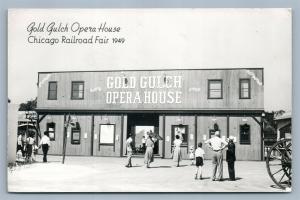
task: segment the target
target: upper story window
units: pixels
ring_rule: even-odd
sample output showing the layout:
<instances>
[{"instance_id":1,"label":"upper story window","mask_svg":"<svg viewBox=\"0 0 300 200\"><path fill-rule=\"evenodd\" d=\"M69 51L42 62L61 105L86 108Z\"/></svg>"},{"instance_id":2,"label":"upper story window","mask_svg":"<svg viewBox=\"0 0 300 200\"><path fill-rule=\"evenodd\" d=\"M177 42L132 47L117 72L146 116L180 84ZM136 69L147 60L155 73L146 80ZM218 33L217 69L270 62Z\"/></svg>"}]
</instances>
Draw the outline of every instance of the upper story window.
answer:
<instances>
[{"instance_id":1,"label":"upper story window","mask_svg":"<svg viewBox=\"0 0 300 200\"><path fill-rule=\"evenodd\" d=\"M222 99L223 97L223 87L222 80L220 79L218 80L208 80L208 99Z\"/></svg>"},{"instance_id":2,"label":"upper story window","mask_svg":"<svg viewBox=\"0 0 300 200\"><path fill-rule=\"evenodd\" d=\"M72 84L72 88L71 99L84 99L84 82L82 81L73 81Z\"/></svg>"},{"instance_id":3,"label":"upper story window","mask_svg":"<svg viewBox=\"0 0 300 200\"><path fill-rule=\"evenodd\" d=\"M250 79L240 79L239 85L240 91L240 99L249 99L251 98L250 94L251 95L250 83Z\"/></svg>"},{"instance_id":4,"label":"upper story window","mask_svg":"<svg viewBox=\"0 0 300 200\"><path fill-rule=\"evenodd\" d=\"M57 100L57 82L53 81L52 81L48 83L48 100Z\"/></svg>"}]
</instances>

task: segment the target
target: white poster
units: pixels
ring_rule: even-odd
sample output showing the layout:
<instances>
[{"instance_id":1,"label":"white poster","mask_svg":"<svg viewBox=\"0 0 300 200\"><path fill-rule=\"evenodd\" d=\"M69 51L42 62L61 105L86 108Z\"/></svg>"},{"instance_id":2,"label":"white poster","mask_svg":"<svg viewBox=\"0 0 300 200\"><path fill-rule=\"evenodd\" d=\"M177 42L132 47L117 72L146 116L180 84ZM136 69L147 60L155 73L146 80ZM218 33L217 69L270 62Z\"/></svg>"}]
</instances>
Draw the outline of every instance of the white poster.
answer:
<instances>
[{"instance_id":1,"label":"white poster","mask_svg":"<svg viewBox=\"0 0 300 200\"><path fill-rule=\"evenodd\" d=\"M106 125L100 125L100 144L113 144L114 142L114 133L115 125L111 125L107 124L108 125L104 124Z\"/></svg>"}]
</instances>

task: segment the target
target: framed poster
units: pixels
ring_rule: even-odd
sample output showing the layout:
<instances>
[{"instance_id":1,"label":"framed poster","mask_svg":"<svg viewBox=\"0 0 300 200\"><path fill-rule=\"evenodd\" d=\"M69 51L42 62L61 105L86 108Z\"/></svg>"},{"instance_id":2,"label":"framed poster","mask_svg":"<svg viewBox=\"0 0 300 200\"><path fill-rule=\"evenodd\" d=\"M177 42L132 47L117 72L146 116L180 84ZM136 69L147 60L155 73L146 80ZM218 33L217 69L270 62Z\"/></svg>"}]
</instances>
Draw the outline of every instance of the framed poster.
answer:
<instances>
[{"instance_id":1,"label":"framed poster","mask_svg":"<svg viewBox=\"0 0 300 200\"><path fill-rule=\"evenodd\" d=\"M102 145L114 145L115 131L115 124L100 124L99 140L99 144Z\"/></svg>"}]
</instances>

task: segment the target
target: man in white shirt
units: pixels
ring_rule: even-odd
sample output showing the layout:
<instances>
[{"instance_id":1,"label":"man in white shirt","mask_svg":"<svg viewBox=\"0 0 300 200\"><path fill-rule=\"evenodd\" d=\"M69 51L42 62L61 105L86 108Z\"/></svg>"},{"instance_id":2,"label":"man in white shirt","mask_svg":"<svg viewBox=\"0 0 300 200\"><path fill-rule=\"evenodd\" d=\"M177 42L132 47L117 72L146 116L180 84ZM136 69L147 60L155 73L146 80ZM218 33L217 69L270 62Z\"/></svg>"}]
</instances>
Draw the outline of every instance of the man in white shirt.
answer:
<instances>
[{"instance_id":1,"label":"man in white shirt","mask_svg":"<svg viewBox=\"0 0 300 200\"><path fill-rule=\"evenodd\" d=\"M48 131L45 131L43 136L40 142L39 147L41 146L42 147L43 155L43 162L47 162L47 156L48 150L50 146L50 142L49 133Z\"/></svg>"},{"instance_id":2,"label":"man in white shirt","mask_svg":"<svg viewBox=\"0 0 300 200\"><path fill-rule=\"evenodd\" d=\"M213 137L205 142L209 147L209 148L213 150L213 158L212 156L213 169L212 180L215 181L215 180L222 181L223 177L223 155L222 150L226 147L228 143L224 140L220 138L220 134L219 131L216 131L215 133L215 137ZM216 179L216 173L218 170L218 176Z\"/></svg>"}]
</instances>

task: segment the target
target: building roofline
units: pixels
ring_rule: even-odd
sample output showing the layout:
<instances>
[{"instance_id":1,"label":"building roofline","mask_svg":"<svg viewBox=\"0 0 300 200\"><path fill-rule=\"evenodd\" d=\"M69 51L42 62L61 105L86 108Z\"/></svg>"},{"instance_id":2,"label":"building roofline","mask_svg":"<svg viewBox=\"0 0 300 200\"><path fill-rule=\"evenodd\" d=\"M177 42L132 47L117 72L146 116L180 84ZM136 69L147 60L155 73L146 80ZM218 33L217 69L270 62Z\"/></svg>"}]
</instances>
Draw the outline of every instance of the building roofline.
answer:
<instances>
[{"instance_id":1,"label":"building roofline","mask_svg":"<svg viewBox=\"0 0 300 200\"><path fill-rule=\"evenodd\" d=\"M87 72L122 72L126 71L130 72L135 71L180 71L178 70L182 71L197 70L201 71L199 70L264 70L264 68L200 68L202 69L196 68L183 69L179 69L173 68L175 69L128 69L120 70L122 69L110 70L90 70L84 71L86 70L78 71L48 71L38 72L38 74L42 74L57 73L70 73Z\"/></svg>"}]
</instances>

